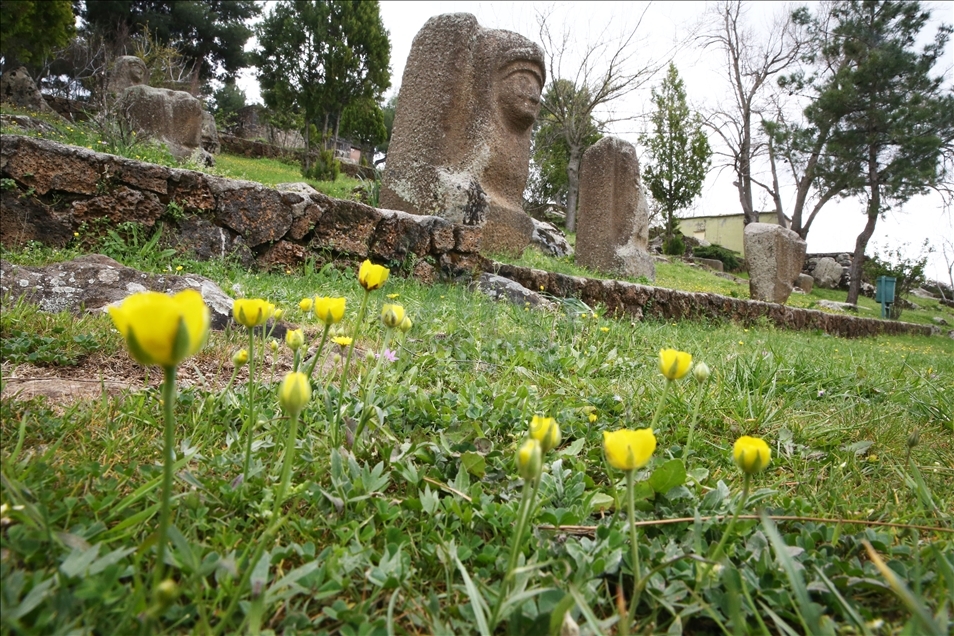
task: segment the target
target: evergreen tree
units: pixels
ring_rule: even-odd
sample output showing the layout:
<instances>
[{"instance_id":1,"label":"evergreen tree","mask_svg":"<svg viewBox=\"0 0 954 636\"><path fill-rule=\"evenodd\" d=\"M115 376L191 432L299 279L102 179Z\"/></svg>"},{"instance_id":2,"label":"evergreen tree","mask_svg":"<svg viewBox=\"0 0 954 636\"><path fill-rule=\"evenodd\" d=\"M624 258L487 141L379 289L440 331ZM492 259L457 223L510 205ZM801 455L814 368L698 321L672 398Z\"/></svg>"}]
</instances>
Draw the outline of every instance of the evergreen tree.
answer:
<instances>
[{"instance_id":1,"label":"evergreen tree","mask_svg":"<svg viewBox=\"0 0 954 636\"><path fill-rule=\"evenodd\" d=\"M248 65L244 47L253 30L246 24L262 10L253 0L86 0L82 15L88 29L99 31L115 44L123 44L117 41L129 36L142 34L146 29L162 44L173 46L197 66L198 78L204 82L212 78L233 79L239 70Z\"/></svg>"},{"instance_id":2,"label":"evergreen tree","mask_svg":"<svg viewBox=\"0 0 954 636\"><path fill-rule=\"evenodd\" d=\"M267 106L272 109L299 111L304 116L307 148L311 146L310 125L320 123L326 139L333 125L336 137L343 111L352 103L369 98L377 101L390 84L390 44L376 1L342 0L285 0L276 5L261 23L258 32L260 48L256 56L263 97Z\"/></svg>"},{"instance_id":3,"label":"evergreen tree","mask_svg":"<svg viewBox=\"0 0 954 636\"><path fill-rule=\"evenodd\" d=\"M51 51L68 44L73 34L75 18L70 0L4 0L0 22L0 56L3 60L3 69L24 65L28 66L31 73L35 74L36 68Z\"/></svg>"},{"instance_id":4,"label":"evergreen tree","mask_svg":"<svg viewBox=\"0 0 954 636\"><path fill-rule=\"evenodd\" d=\"M880 0L839 2L833 9L834 26L823 54L828 60L841 62L840 67L806 111L808 119L818 125L836 121L828 146L828 156L819 169L829 181L840 180L848 184L841 196L860 196L866 200L866 225L857 238L850 274L848 303L856 303L859 296L866 248L880 216L894 204L900 204L938 184L945 177L942 155L951 153L954 140L954 95L942 88L943 76L931 74L943 52L951 31L950 25L939 28L933 40L919 52L915 44L931 15L920 3Z\"/></svg>"},{"instance_id":5,"label":"evergreen tree","mask_svg":"<svg viewBox=\"0 0 954 636\"><path fill-rule=\"evenodd\" d=\"M654 199L662 206L665 216L666 244L672 240L676 222L676 212L689 206L700 193L710 164L711 151L699 114L690 112L683 83L674 64L670 64L667 75L659 88L652 91L652 101L656 108L651 117L653 136L643 136L642 143L647 147L651 162L643 171L644 180Z\"/></svg>"}]
</instances>

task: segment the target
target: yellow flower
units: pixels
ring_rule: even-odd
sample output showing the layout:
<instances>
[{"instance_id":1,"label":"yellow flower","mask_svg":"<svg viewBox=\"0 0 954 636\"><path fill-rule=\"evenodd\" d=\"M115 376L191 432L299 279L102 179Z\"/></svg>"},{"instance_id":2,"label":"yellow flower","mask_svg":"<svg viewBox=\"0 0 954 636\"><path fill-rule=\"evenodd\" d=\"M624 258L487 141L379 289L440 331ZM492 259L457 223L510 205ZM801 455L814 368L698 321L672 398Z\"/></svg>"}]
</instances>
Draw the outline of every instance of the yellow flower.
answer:
<instances>
[{"instance_id":1,"label":"yellow flower","mask_svg":"<svg viewBox=\"0 0 954 636\"><path fill-rule=\"evenodd\" d=\"M304 343L304 335L302 329L295 329L293 330L287 330L285 339L286 343L293 351L298 350Z\"/></svg>"},{"instance_id":2,"label":"yellow flower","mask_svg":"<svg viewBox=\"0 0 954 636\"><path fill-rule=\"evenodd\" d=\"M648 463L656 447L656 440L652 431L647 428L635 430L623 429L612 432L603 432L605 454L610 465L617 469L627 471L641 468Z\"/></svg>"},{"instance_id":3,"label":"yellow flower","mask_svg":"<svg viewBox=\"0 0 954 636\"><path fill-rule=\"evenodd\" d=\"M359 282L368 292L378 289L384 285L389 275L389 268L374 264L369 260L365 260L360 266L358 276Z\"/></svg>"},{"instance_id":4,"label":"yellow flower","mask_svg":"<svg viewBox=\"0 0 954 636\"><path fill-rule=\"evenodd\" d=\"M395 304L383 304L381 316L383 324L389 328L394 328L400 326L406 316L403 306Z\"/></svg>"},{"instance_id":5,"label":"yellow flower","mask_svg":"<svg viewBox=\"0 0 954 636\"><path fill-rule=\"evenodd\" d=\"M588 420L591 424L596 422L598 420L598 416L594 413L590 413L588 416Z\"/></svg>"},{"instance_id":6,"label":"yellow flower","mask_svg":"<svg viewBox=\"0 0 954 636\"><path fill-rule=\"evenodd\" d=\"M275 314L275 306L267 301L262 299L236 299L233 305L233 316L238 323L248 328L258 327L263 325Z\"/></svg>"},{"instance_id":7,"label":"yellow flower","mask_svg":"<svg viewBox=\"0 0 954 636\"><path fill-rule=\"evenodd\" d=\"M742 436L735 443L733 449L734 460L741 470L749 475L754 474L762 470L769 465L771 458L771 452L769 447L765 441L761 439L748 436Z\"/></svg>"},{"instance_id":8,"label":"yellow flower","mask_svg":"<svg viewBox=\"0 0 954 636\"><path fill-rule=\"evenodd\" d=\"M293 372L286 375L279 388L279 402L282 409L287 412L293 414L301 413L301 411L311 398L312 391L308 377L304 373L298 372Z\"/></svg>"},{"instance_id":9,"label":"yellow flower","mask_svg":"<svg viewBox=\"0 0 954 636\"><path fill-rule=\"evenodd\" d=\"M530 437L540 443L542 453L546 453L560 444L562 438L560 429L554 418L538 416L534 415L530 424L529 432Z\"/></svg>"},{"instance_id":10,"label":"yellow flower","mask_svg":"<svg viewBox=\"0 0 954 636\"><path fill-rule=\"evenodd\" d=\"M387 298L392 300L396 299L401 295L398 293L393 293L391 294L387 294Z\"/></svg>"},{"instance_id":11,"label":"yellow flower","mask_svg":"<svg viewBox=\"0 0 954 636\"><path fill-rule=\"evenodd\" d=\"M326 297L316 297L314 300L314 311L318 319L325 324L329 325L337 323L341 321L345 313L346 299L343 297L336 298Z\"/></svg>"},{"instance_id":12,"label":"yellow flower","mask_svg":"<svg viewBox=\"0 0 954 636\"><path fill-rule=\"evenodd\" d=\"M183 270L183 266L179 265L175 268L177 272L181 272Z\"/></svg>"},{"instance_id":13,"label":"yellow flower","mask_svg":"<svg viewBox=\"0 0 954 636\"><path fill-rule=\"evenodd\" d=\"M610 330L609 327L600 327L601 332L607 333Z\"/></svg>"},{"instance_id":14,"label":"yellow flower","mask_svg":"<svg viewBox=\"0 0 954 636\"><path fill-rule=\"evenodd\" d=\"M527 439L520 447L517 452L516 461L518 472L523 479L530 480L538 478L542 469L542 450L538 441L534 439Z\"/></svg>"},{"instance_id":15,"label":"yellow flower","mask_svg":"<svg viewBox=\"0 0 954 636\"><path fill-rule=\"evenodd\" d=\"M124 338L133 358L145 365L157 365L168 368L175 366L198 351L207 340L210 323L210 312L198 290L187 289L173 296L156 292L144 292L130 295L117 307L110 307L108 311L117 329Z\"/></svg>"},{"instance_id":16,"label":"yellow flower","mask_svg":"<svg viewBox=\"0 0 954 636\"><path fill-rule=\"evenodd\" d=\"M404 318L398 326L398 327L402 332L406 333L412 328L413 324L409 317L405 316Z\"/></svg>"},{"instance_id":17,"label":"yellow flower","mask_svg":"<svg viewBox=\"0 0 954 636\"><path fill-rule=\"evenodd\" d=\"M249 358L249 354L247 349L240 349L233 354L232 358L233 364L237 367L243 366L248 363Z\"/></svg>"},{"instance_id":18,"label":"yellow flower","mask_svg":"<svg viewBox=\"0 0 954 636\"><path fill-rule=\"evenodd\" d=\"M352 345L353 340L352 338L344 336L333 337L332 341L340 346L345 347Z\"/></svg>"},{"instance_id":19,"label":"yellow flower","mask_svg":"<svg viewBox=\"0 0 954 636\"><path fill-rule=\"evenodd\" d=\"M299 307L301 310L306 312L311 310L313 306L313 298L303 298L299 303Z\"/></svg>"},{"instance_id":20,"label":"yellow flower","mask_svg":"<svg viewBox=\"0 0 954 636\"><path fill-rule=\"evenodd\" d=\"M659 351L659 367L661 372L667 379L671 381L679 379L683 377L689 372L692 360L692 356L688 353L679 351L672 349L664 349Z\"/></svg>"}]
</instances>

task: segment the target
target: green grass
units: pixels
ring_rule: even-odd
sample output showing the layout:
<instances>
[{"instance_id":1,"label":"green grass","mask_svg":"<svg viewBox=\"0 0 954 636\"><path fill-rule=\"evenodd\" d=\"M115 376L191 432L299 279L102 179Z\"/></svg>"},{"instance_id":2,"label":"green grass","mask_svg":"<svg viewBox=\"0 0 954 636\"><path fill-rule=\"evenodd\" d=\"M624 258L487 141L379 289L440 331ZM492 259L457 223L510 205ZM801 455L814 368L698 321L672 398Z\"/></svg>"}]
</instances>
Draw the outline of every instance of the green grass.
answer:
<instances>
[{"instance_id":1,"label":"green grass","mask_svg":"<svg viewBox=\"0 0 954 636\"><path fill-rule=\"evenodd\" d=\"M655 360L662 346L688 351L714 370L702 397L692 450L684 444L699 389L691 377L673 384L658 422L655 460L637 475L637 517L646 521L699 517L700 521L644 526L639 535L642 569L656 568L635 615L639 633L713 633L721 622L730 633L759 633L758 617L774 631L802 632L800 591L838 633L924 633L882 578L861 543L869 541L939 624L950 614L952 535L910 527L952 528L954 501L954 343L946 338L902 337L844 340L819 334L726 324L641 322L539 312L494 302L465 288L393 278L372 299L361 350L380 351L386 335L377 317L382 302L402 302L414 324L394 363L382 366L373 396L362 388L376 361L359 354L344 396L345 416L372 421L351 452L329 447L329 418L338 397L338 379L327 370L316 375L315 396L303 413L290 499L281 511L282 527L269 529L285 431L268 365L260 377L259 421L250 480L239 487L244 439L240 436L247 386L241 379L228 392L184 387L176 406L177 463L168 572L178 591L160 604L150 592L159 483L160 407L156 389L65 406L5 399L1 403L3 517L3 633L60 633L72 630L124 633L244 633L411 634L478 633L474 604L487 603L486 621L501 589L522 486L512 459L533 414L551 414L561 426L564 442L549 456L516 577L508 593L524 600L506 605L495 633L544 633L568 608L587 633L615 633L617 586L632 587L628 532L613 500L622 493L620 473L607 474L601 450L602 431L649 426L664 384ZM250 272L226 263L140 262L134 250L128 263L163 271L175 263L276 303L314 339L321 333L313 318L296 309L305 295L343 295L349 300L343 331L350 334L363 293L351 271L305 266L289 275ZM747 512L846 520L775 522L802 583L778 569L771 531L756 520L739 521L722 570L697 582L693 555L705 555L720 540L726 524L711 517L732 511L743 481L730 456L732 443L742 433L766 438L774 454L771 466L755 477ZM29 333L43 351L72 349L76 335L94 334L106 354L127 356L105 315L76 320L4 302L3 333ZM215 333L197 360L210 382L227 380L231 353L246 342L242 332ZM905 527L854 525L847 520L893 522ZM589 527L583 534L547 529L555 525ZM742 584L754 601L732 605ZM64 354L47 364L69 364ZM258 547L263 560L249 562Z\"/></svg>"},{"instance_id":2,"label":"green grass","mask_svg":"<svg viewBox=\"0 0 954 636\"><path fill-rule=\"evenodd\" d=\"M302 176L300 164L265 158L255 159L222 153L216 156L216 164L215 173L225 177L255 181L271 187L281 183L298 182L305 182L319 191L336 198L347 199L354 199L353 189L362 185L361 181L342 174L333 182L307 179Z\"/></svg>"}]
</instances>

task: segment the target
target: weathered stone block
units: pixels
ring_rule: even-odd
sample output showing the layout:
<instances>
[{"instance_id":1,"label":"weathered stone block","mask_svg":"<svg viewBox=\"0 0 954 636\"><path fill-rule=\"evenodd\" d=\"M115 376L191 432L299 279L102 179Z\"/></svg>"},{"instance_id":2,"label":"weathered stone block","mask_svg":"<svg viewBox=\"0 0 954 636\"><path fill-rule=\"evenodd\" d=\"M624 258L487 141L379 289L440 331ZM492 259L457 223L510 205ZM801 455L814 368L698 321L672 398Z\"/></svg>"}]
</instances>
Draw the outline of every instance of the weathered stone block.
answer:
<instances>
[{"instance_id":1,"label":"weathered stone block","mask_svg":"<svg viewBox=\"0 0 954 636\"><path fill-rule=\"evenodd\" d=\"M744 249L750 277L750 297L756 300L784 304L791 293L796 279L801 272L807 246L806 242L793 231L775 224L751 223L744 228Z\"/></svg>"}]
</instances>

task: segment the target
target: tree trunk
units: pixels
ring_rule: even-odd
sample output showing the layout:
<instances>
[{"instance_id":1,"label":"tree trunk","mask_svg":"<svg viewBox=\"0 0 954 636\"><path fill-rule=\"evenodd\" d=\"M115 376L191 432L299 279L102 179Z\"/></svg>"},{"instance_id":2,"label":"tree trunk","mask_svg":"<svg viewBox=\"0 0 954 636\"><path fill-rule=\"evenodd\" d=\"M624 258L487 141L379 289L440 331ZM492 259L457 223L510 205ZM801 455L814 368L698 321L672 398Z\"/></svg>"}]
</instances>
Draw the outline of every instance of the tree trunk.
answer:
<instances>
[{"instance_id":1,"label":"tree trunk","mask_svg":"<svg viewBox=\"0 0 954 636\"><path fill-rule=\"evenodd\" d=\"M867 243L873 234L880 212L880 200L881 196L877 166L877 155L875 149L871 146L869 153L868 185L870 194L867 210L867 222L863 230L857 238L849 274L850 282L846 302L856 305L860 292L861 278Z\"/></svg>"},{"instance_id":2,"label":"tree trunk","mask_svg":"<svg viewBox=\"0 0 954 636\"><path fill-rule=\"evenodd\" d=\"M305 142L304 165L305 173L309 172L310 166L310 120L307 116L305 119L305 133L304 138Z\"/></svg>"},{"instance_id":3,"label":"tree trunk","mask_svg":"<svg viewBox=\"0 0 954 636\"><path fill-rule=\"evenodd\" d=\"M582 154L580 145L571 143L569 145L569 157L567 167L568 188L567 189L567 204L565 220L566 232L571 233L576 231L576 217L578 198L581 156Z\"/></svg>"},{"instance_id":4,"label":"tree trunk","mask_svg":"<svg viewBox=\"0 0 954 636\"><path fill-rule=\"evenodd\" d=\"M738 188L740 200L744 215L744 226L759 221L758 214L754 211L751 176L751 159L750 155L751 149L750 114L746 113L743 123L743 136L740 146L738 169Z\"/></svg>"}]
</instances>

